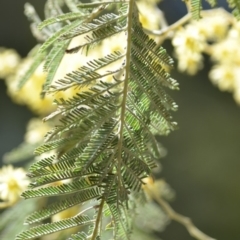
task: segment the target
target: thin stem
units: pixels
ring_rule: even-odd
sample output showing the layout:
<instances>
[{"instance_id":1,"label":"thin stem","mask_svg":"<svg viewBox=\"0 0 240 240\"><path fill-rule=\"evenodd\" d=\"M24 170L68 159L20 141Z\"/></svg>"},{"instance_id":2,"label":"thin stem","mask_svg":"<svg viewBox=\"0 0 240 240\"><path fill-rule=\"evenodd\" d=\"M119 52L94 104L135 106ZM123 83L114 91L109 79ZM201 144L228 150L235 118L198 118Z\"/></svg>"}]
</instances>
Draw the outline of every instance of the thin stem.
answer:
<instances>
[{"instance_id":1,"label":"thin stem","mask_svg":"<svg viewBox=\"0 0 240 240\"><path fill-rule=\"evenodd\" d=\"M74 216L75 217L79 216L90 210L94 208L96 206L91 206L87 208L82 211Z\"/></svg>"},{"instance_id":2,"label":"thin stem","mask_svg":"<svg viewBox=\"0 0 240 240\"><path fill-rule=\"evenodd\" d=\"M191 236L199 240L215 240L215 239L207 235L198 229L193 223L190 218L184 216L174 211L171 207L166 201L156 194L154 193L152 193L152 197L153 197L155 201L157 201L164 211L165 211L169 218L178 222L184 226L185 226Z\"/></svg>"},{"instance_id":3,"label":"thin stem","mask_svg":"<svg viewBox=\"0 0 240 240\"><path fill-rule=\"evenodd\" d=\"M191 20L192 16L192 14L191 13L187 13L184 17L181 18L176 22L171 25L165 27L159 30L154 30L144 29L144 32L147 34L155 36L171 37L174 30ZM219 13L223 13L229 18L230 22L233 18L232 15L222 8L217 8L215 9L205 10L201 11L201 15L204 16L209 16L213 15L213 13L217 15L218 11Z\"/></svg>"},{"instance_id":4,"label":"thin stem","mask_svg":"<svg viewBox=\"0 0 240 240\"><path fill-rule=\"evenodd\" d=\"M128 13L127 40L126 59L125 74L123 82L124 82L123 93L123 97L121 105L120 121L119 132L118 151L118 167L117 165L118 170L117 175L118 173L118 180L119 186L121 183L121 178L122 180L121 172L121 168L122 162L121 157L122 159L121 153L122 155L123 137L124 128L125 116L126 106L128 91L129 76L130 70L131 50L132 32L133 16L134 0L130 0L129 5Z\"/></svg>"},{"instance_id":5,"label":"thin stem","mask_svg":"<svg viewBox=\"0 0 240 240\"><path fill-rule=\"evenodd\" d=\"M102 199L100 204L99 207L96 221L93 233L91 237L91 240L95 240L97 238L99 229L99 225L101 221L102 213L104 205L105 200L103 199Z\"/></svg>"},{"instance_id":6,"label":"thin stem","mask_svg":"<svg viewBox=\"0 0 240 240\"><path fill-rule=\"evenodd\" d=\"M148 34L156 36L160 36L168 34L170 34L172 31L181 26L191 19L191 14L189 13L187 14L183 17L173 24L159 30L154 30L144 29L144 32Z\"/></svg>"},{"instance_id":7,"label":"thin stem","mask_svg":"<svg viewBox=\"0 0 240 240\"><path fill-rule=\"evenodd\" d=\"M191 0L184 0L184 2L185 2L188 13L191 11Z\"/></svg>"}]
</instances>

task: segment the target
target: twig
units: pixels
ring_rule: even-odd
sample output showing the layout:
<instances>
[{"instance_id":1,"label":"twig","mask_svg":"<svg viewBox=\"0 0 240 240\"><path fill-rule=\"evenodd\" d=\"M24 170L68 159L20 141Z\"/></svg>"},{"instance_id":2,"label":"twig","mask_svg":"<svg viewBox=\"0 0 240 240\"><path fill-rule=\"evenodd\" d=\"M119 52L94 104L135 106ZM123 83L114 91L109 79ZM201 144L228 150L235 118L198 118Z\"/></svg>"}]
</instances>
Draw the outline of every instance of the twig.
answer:
<instances>
[{"instance_id":1,"label":"twig","mask_svg":"<svg viewBox=\"0 0 240 240\"><path fill-rule=\"evenodd\" d=\"M74 216L75 217L79 216L90 210L94 208L96 206L91 206L87 208L82 211Z\"/></svg>"},{"instance_id":2,"label":"twig","mask_svg":"<svg viewBox=\"0 0 240 240\"><path fill-rule=\"evenodd\" d=\"M169 37L172 35L172 31L179 27L191 19L192 15L190 12L190 4L189 0L184 0L185 3L188 11L188 13L183 17L173 24L169 26L168 25L164 16L164 13L160 10L160 14L161 21L163 28L159 30L153 30L145 29L144 27L144 32L147 34L151 35L158 36L158 37L163 36L167 34L167 37Z\"/></svg>"},{"instance_id":3,"label":"twig","mask_svg":"<svg viewBox=\"0 0 240 240\"><path fill-rule=\"evenodd\" d=\"M147 34L155 36L158 36L171 37L174 30L191 20L192 16L191 13L187 13L187 14L171 25L161 28L163 29L157 30L153 30L145 29L144 27L144 32ZM201 15L204 16L211 16L212 12L213 13L217 14L218 12L221 13L226 14L224 15L230 19L228 20L232 21L233 18L231 14L226 11L225 9L221 8L214 8L216 9L205 10L201 11Z\"/></svg>"},{"instance_id":4,"label":"twig","mask_svg":"<svg viewBox=\"0 0 240 240\"><path fill-rule=\"evenodd\" d=\"M188 13L191 12L191 0L183 0L185 3Z\"/></svg>"},{"instance_id":5,"label":"twig","mask_svg":"<svg viewBox=\"0 0 240 240\"><path fill-rule=\"evenodd\" d=\"M187 14L183 17L173 24L159 30L154 30L144 29L144 32L150 35L159 36L166 35L164 34L169 34L174 30L182 25L191 19L191 14L189 13Z\"/></svg>"},{"instance_id":6,"label":"twig","mask_svg":"<svg viewBox=\"0 0 240 240\"><path fill-rule=\"evenodd\" d=\"M95 240L97 237L99 229L99 225L101 221L102 213L105 200L103 199L102 199L100 204L99 206L96 222L94 228L93 235L92 233L91 240Z\"/></svg>"},{"instance_id":7,"label":"twig","mask_svg":"<svg viewBox=\"0 0 240 240\"><path fill-rule=\"evenodd\" d=\"M191 236L199 240L217 240L207 235L201 231L192 223L191 219L175 212L167 202L160 197L153 193L154 200L156 200L162 208L167 214L169 218L176 221L185 226Z\"/></svg>"}]
</instances>

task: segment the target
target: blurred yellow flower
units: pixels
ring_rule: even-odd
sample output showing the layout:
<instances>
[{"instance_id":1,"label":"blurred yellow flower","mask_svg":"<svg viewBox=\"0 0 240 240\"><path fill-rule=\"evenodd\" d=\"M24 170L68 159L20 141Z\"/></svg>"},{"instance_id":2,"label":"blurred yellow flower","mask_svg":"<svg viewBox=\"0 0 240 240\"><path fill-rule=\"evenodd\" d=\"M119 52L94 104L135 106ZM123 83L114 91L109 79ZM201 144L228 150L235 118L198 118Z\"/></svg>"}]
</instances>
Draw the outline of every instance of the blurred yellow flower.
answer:
<instances>
[{"instance_id":1,"label":"blurred yellow flower","mask_svg":"<svg viewBox=\"0 0 240 240\"><path fill-rule=\"evenodd\" d=\"M212 82L219 87L220 90L225 91L233 92L233 95L235 100L239 105L240 103L240 69L238 65L234 65L223 64L219 65L214 66L209 75Z\"/></svg>"},{"instance_id":2,"label":"blurred yellow flower","mask_svg":"<svg viewBox=\"0 0 240 240\"><path fill-rule=\"evenodd\" d=\"M225 12L220 10L215 10L217 14L212 14L212 13L206 16L206 15L198 21L195 21L191 23L192 26L196 28L199 33L203 37L207 40L211 40L216 41L223 39L226 36L230 23L229 15Z\"/></svg>"},{"instance_id":3,"label":"blurred yellow flower","mask_svg":"<svg viewBox=\"0 0 240 240\"><path fill-rule=\"evenodd\" d=\"M49 122L44 122L40 119L36 118L34 118L30 120L27 127L27 131L25 135L25 141L28 143L33 144L38 143L43 141L44 137L49 130L51 129L49 124L47 123Z\"/></svg>"},{"instance_id":4,"label":"blurred yellow flower","mask_svg":"<svg viewBox=\"0 0 240 240\"><path fill-rule=\"evenodd\" d=\"M16 51L12 49L8 49L2 48L0 46L0 78L4 79L10 75L13 74L17 67L19 63L21 58L20 57Z\"/></svg>"},{"instance_id":5,"label":"blurred yellow flower","mask_svg":"<svg viewBox=\"0 0 240 240\"><path fill-rule=\"evenodd\" d=\"M27 187L29 183L29 181L26 176L26 173L23 168L18 168L14 169L12 165L7 165L9 166L3 166L0 170L0 199L5 202L11 205L18 201L20 197L20 195Z\"/></svg>"},{"instance_id":6,"label":"blurred yellow flower","mask_svg":"<svg viewBox=\"0 0 240 240\"><path fill-rule=\"evenodd\" d=\"M204 49L205 43L204 38L200 33L198 29L192 25L188 25L184 28L181 28L177 30L172 40L172 43L175 49L174 50L175 54L178 59L178 69L183 72L185 71L189 74L191 75L195 74L198 70L202 68L203 65L202 60L202 52Z\"/></svg>"},{"instance_id":7,"label":"blurred yellow flower","mask_svg":"<svg viewBox=\"0 0 240 240\"><path fill-rule=\"evenodd\" d=\"M231 65L223 64L219 65L215 65L211 71L210 71L209 75L212 82L219 87L220 90L225 91L233 91L235 86L236 76L236 71L238 71L238 69L233 69L235 68Z\"/></svg>"},{"instance_id":8,"label":"blurred yellow flower","mask_svg":"<svg viewBox=\"0 0 240 240\"><path fill-rule=\"evenodd\" d=\"M139 19L142 24L143 27L150 30L155 30L159 29L161 20L160 15L160 11L157 6L158 5L154 4L150 1L149 2L145 1L138 1L137 4L139 11Z\"/></svg>"},{"instance_id":9,"label":"blurred yellow flower","mask_svg":"<svg viewBox=\"0 0 240 240\"><path fill-rule=\"evenodd\" d=\"M240 39L240 21L239 21L234 18L233 25L232 23L232 28L229 30L228 37L234 39Z\"/></svg>"},{"instance_id":10,"label":"blurred yellow flower","mask_svg":"<svg viewBox=\"0 0 240 240\"><path fill-rule=\"evenodd\" d=\"M240 63L240 53L239 44L240 38L238 39L231 38L229 37L222 41L216 44L215 44L211 47L211 51L212 55L211 56L214 61L222 62L220 63L222 64L231 64L229 65L235 64L239 65Z\"/></svg>"},{"instance_id":11,"label":"blurred yellow flower","mask_svg":"<svg viewBox=\"0 0 240 240\"><path fill-rule=\"evenodd\" d=\"M187 52L184 54L179 56L178 59L178 69L182 72L186 72L190 75L192 75L196 74L198 70L200 70L203 66L203 58L201 54L192 52Z\"/></svg>"},{"instance_id":12,"label":"blurred yellow flower","mask_svg":"<svg viewBox=\"0 0 240 240\"><path fill-rule=\"evenodd\" d=\"M181 29L177 30L172 40L172 43L175 48L175 51L178 56L187 52L199 53L203 51L204 49L204 44L205 44L203 36L202 36L197 28L193 25L188 25L184 28L179 28Z\"/></svg>"},{"instance_id":13,"label":"blurred yellow flower","mask_svg":"<svg viewBox=\"0 0 240 240\"><path fill-rule=\"evenodd\" d=\"M32 62L32 59L26 58L19 66L16 75L11 77L6 80L6 83L8 87L8 92L12 99L17 103L26 105L33 111L41 115L45 115L53 111L56 107L52 104L53 100L52 96L48 95L43 98L42 99L40 95L42 90L42 85L44 84L46 77L46 73L43 72L43 64L41 64L30 78L23 87L19 91L17 87L19 82L20 77L26 72Z\"/></svg>"},{"instance_id":14,"label":"blurred yellow flower","mask_svg":"<svg viewBox=\"0 0 240 240\"><path fill-rule=\"evenodd\" d=\"M240 103L240 62L240 50L239 46L240 38L240 24L234 20L232 26L227 33L225 38L221 41L211 46L211 55L212 59L216 64L212 69L209 74L210 79L214 84L218 86L221 91L227 91L232 92L235 100L239 105Z\"/></svg>"},{"instance_id":15,"label":"blurred yellow flower","mask_svg":"<svg viewBox=\"0 0 240 240\"><path fill-rule=\"evenodd\" d=\"M39 66L30 78L19 91L18 86L19 80L22 75L26 72L30 65L33 59L25 59L19 66L16 75L9 77L6 82L8 89L8 93L13 100L14 101L19 104L27 105L32 111L42 116L46 116L47 115L56 109L56 107L53 103L54 99L59 99L61 98L66 99L75 95L80 90L75 87L71 87L63 91L56 93L47 93L42 99L41 94L43 85L46 80L47 73L43 72L43 63ZM61 79L65 76L67 69L61 66L56 76L54 82L57 78ZM76 69L77 68L69 70L67 73ZM66 66L70 65L65 62Z\"/></svg>"}]
</instances>

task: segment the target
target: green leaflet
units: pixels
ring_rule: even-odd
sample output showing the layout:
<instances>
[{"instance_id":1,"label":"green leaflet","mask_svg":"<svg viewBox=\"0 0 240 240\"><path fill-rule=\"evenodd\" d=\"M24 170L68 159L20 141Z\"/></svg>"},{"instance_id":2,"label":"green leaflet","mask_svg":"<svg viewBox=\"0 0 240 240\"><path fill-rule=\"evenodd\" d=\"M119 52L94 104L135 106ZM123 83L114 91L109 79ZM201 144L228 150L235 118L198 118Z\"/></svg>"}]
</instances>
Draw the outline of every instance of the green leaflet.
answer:
<instances>
[{"instance_id":1,"label":"green leaflet","mask_svg":"<svg viewBox=\"0 0 240 240\"><path fill-rule=\"evenodd\" d=\"M127 220L126 213L124 207L121 209L117 208L115 205L111 204L109 205L109 209L116 225L115 227L114 238L115 239L125 239L129 240L130 238L131 227L130 227L128 222Z\"/></svg>"},{"instance_id":2,"label":"green leaflet","mask_svg":"<svg viewBox=\"0 0 240 240\"><path fill-rule=\"evenodd\" d=\"M23 87L24 85L30 78L33 74L43 61L43 60L45 57L46 56L46 52L41 52L43 53L39 53L34 56L33 55L33 59L32 62L30 66L23 76L21 77L19 81L18 86L19 89Z\"/></svg>"},{"instance_id":3,"label":"green leaflet","mask_svg":"<svg viewBox=\"0 0 240 240\"><path fill-rule=\"evenodd\" d=\"M47 197L65 198L36 211L27 218L26 222L30 224L44 220L61 211L90 200L94 200L98 203L92 206L96 211L94 216L87 211L91 216L87 220L83 214L69 219L54 223L40 225L20 234L17 239L27 239L36 238L57 231L76 226L76 220L80 224L93 224L88 233L84 230L71 236L70 239L81 239L101 237L105 222L103 213L108 213L112 220L111 227L112 234L115 239L130 239L131 221L131 207L129 203L130 195L135 196L142 191L142 179L150 175L152 170L155 166L155 160L162 155L154 134L167 134L176 128L176 124L172 119L170 112L176 110L177 106L170 96L165 92L165 88L178 89L178 85L165 70L166 66L172 66L173 62L164 49L160 47L144 33L138 18L138 11L134 1L124 2L90 3L86 4L68 0L63 2L70 8L72 12L62 14L61 9L56 10L59 14L51 16L52 11L50 7L55 2L49 2L47 14L51 17L40 24L40 28L50 31L52 35L45 41L40 50L48 52L44 67L48 74L47 80L43 91L59 92L74 87L79 90L77 94L68 99L62 99L55 101L57 108L56 112L45 118L45 120L57 118L59 123L47 134L45 143L36 149L35 153L39 155L55 149L55 153L36 162L29 169L29 176L33 179L29 189L21 195L26 198ZM126 47L121 51L114 51L108 55L85 62L79 68L51 84L51 82L60 65L61 60L64 54L77 52L81 48L89 48L118 33L124 33L123 43ZM67 49L68 43L76 36L84 36L85 41L72 49ZM63 180L70 181L59 184L53 184ZM107 8L113 3L115 8ZM86 18L81 17L86 14Z\"/></svg>"},{"instance_id":4,"label":"green leaflet","mask_svg":"<svg viewBox=\"0 0 240 240\"><path fill-rule=\"evenodd\" d=\"M192 14L192 18L195 20L199 20L201 16L200 17L200 12L202 7L201 0L190 0L190 9ZM227 0L229 7L233 9L233 14L239 21L240 17L240 1L238 0ZM217 2L217 0L206 0L211 6L212 7L216 6Z\"/></svg>"},{"instance_id":5,"label":"green leaflet","mask_svg":"<svg viewBox=\"0 0 240 240\"><path fill-rule=\"evenodd\" d=\"M40 23L38 27L40 30L43 29L43 28L55 23L64 21L69 20L81 19L85 17L87 17L82 14L83 13L75 12L72 12L68 13L61 15L57 16L59 17L54 17L47 19Z\"/></svg>"},{"instance_id":6,"label":"green leaflet","mask_svg":"<svg viewBox=\"0 0 240 240\"><path fill-rule=\"evenodd\" d=\"M57 157L58 156L53 155L50 157L44 158L32 164L30 168L29 169L31 173L31 176L34 177L40 176L44 177L45 174L49 174L50 171L46 169L47 167L51 169L53 167L55 171L57 171L70 170L72 166L73 166L72 161L75 161L75 158L81 154L85 146L82 147L82 149L79 145L77 148L74 148L70 151L64 154L60 157L59 157L57 162L53 165L53 162L56 161ZM37 178L37 180L41 179L42 178Z\"/></svg>"},{"instance_id":7,"label":"green leaflet","mask_svg":"<svg viewBox=\"0 0 240 240\"><path fill-rule=\"evenodd\" d=\"M49 88L53 80L56 73L63 58L65 53L65 50L69 44L69 41L64 41L55 45L50 52L47 57L45 61L44 68L44 70L48 72L46 80L44 84L42 94L44 95Z\"/></svg>"},{"instance_id":8,"label":"green leaflet","mask_svg":"<svg viewBox=\"0 0 240 240\"><path fill-rule=\"evenodd\" d=\"M66 25L59 30L59 31L55 33L45 41L45 43L40 47L39 52L43 52L48 49L51 45L59 39L59 37L72 29L78 26L82 21L81 18L80 20L76 20L69 25Z\"/></svg>"},{"instance_id":9,"label":"green leaflet","mask_svg":"<svg viewBox=\"0 0 240 240\"><path fill-rule=\"evenodd\" d=\"M53 223L43 224L39 226L32 228L31 229L19 234L16 238L16 240L23 240L32 239L41 236L49 234L60 231L66 229L78 226L82 226L92 224L92 220L87 216L82 215L80 216L74 217Z\"/></svg>"},{"instance_id":10,"label":"green leaflet","mask_svg":"<svg viewBox=\"0 0 240 240\"><path fill-rule=\"evenodd\" d=\"M194 20L198 20L200 19L200 15L201 5L202 7L201 3L201 0L190 0L190 9L192 16L192 17Z\"/></svg>"},{"instance_id":11,"label":"green leaflet","mask_svg":"<svg viewBox=\"0 0 240 240\"><path fill-rule=\"evenodd\" d=\"M60 89L63 90L73 86L73 84L77 83L79 87L83 88L86 86L92 85L96 83L95 81L100 79L104 76L100 74L97 71L123 58L124 56L125 55L120 52L115 52L113 53L108 55L102 58L94 60L87 62L85 66L81 67L75 71L66 75L64 79L62 79L58 80L54 86L56 89ZM109 72L104 75L105 76L110 75L113 73ZM61 85L65 87L61 89Z\"/></svg>"},{"instance_id":12,"label":"green leaflet","mask_svg":"<svg viewBox=\"0 0 240 240\"><path fill-rule=\"evenodd\" d=\"M229 7L233 9L233 12L232 12L235 17L239 20L240 20L240 1L238 0L227 0L228 4L229 2Z\"/></svg>"},{"instance_id":13,"label":"green leaflet","mask_svg":"<svg viewBox=\"0 0 240 240\"><path fill-rule=\"evenodd\" d=\"M41 221L52 216L53 215L71 207L79 204L85 202L94 198L98 198L101 194L101 193L98 188L94 188L90 189L87 189L80 192L61 201L58 201L46 207L45 209L37 211L28 216L26 220L25 219L25 224L30 224Z\"/></svg>"},{"instance_id":14,"label":"green leaflet","mask_svg":"<svg viewBox=\"0 0 240 240\"><path fill-rule=\"evenodd\" d=\"M117 22L123 18L125 16L119 15L119 16L112 13L103 15L98 18L93 20L93 23L84 23L82 24L78 27L70 31L65 35L63 34L61 38L62 39L67 39L75 37L79 35L82 35L93 31L98 33L98 36L102 30L102 35L105 36L106 36L106 32L104 30L108 29L109 32L109 25L110 27L113 23ZM113 29L117 29L117 28L116 24L113 28ZM121 27L120 25L119 28ZM122 30L121 28L120 31Z\"/></svg>"},{"instance_id":15,"label":"green leaflet","mask_svg":"<svg viewBox=\"0 0 240 240\"><path fill-rule=\"evenodd\" d=\"M90 187L85 179L81 179L81 180L68 183L57 186L53 186L41 188L36 190L27 190L21 195L25 198L34 198L44 196L46 196L63 195L78 192L81 188L81 190L92 187L91 185Z\"/></svg>"}]
</instances>

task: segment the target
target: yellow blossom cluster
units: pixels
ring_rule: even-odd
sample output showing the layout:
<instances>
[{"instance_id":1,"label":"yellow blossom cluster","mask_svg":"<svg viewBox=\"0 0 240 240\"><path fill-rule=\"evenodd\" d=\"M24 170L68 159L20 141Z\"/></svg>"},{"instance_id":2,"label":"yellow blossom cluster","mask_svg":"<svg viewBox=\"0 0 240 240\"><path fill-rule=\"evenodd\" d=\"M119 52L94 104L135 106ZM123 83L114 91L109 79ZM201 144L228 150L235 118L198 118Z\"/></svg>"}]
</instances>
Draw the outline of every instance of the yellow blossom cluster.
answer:
<instances>
[{"instance_id":1,"label":"yellow blossom cluster","mask_svg":"<svg viewBox=\"0 0 240 240\"><path fill-rule=\"evenodd\" d=\"M154 1L138 1L137 4L139 11L139 19L143 27L150 30L155 30L159 29L161 21L160 15L160 11Z\"/></svg>"},{"instance_id":2,"label":"yellow blossom cluster","mask_svg":"<svg viewBox=\"0 0 240 240\"><path fill-rule=\"evenodd\" d=\"M44 116L52 112L56 107L53 103L54 99L59 99L61 98L66 99L71 97L80 91L85 91L89 89L89 87L82 88L80 89L75 86L65 89L61 91L49 93L42 98L41 95L43 85L46 80L47 73L43 71L44 62L38 67L21 89L18 89L19 80L26 72L29 68L33 60L31 57L26 57L28 58L22 60L15 70L16 70L15 74L10 75L6 78L6 82L8 89L8 93L16 103L21 104L27 105L31 110L40 115ZM123 43L126 39L125 34L119 34L103 41L102 45L97 47L91 51L89 51L87 57L83 50L75 54L65 54L57 71L53 80L52 85L56 85L58 79L63 79L66 74L71 72L86 64L86 62L93 60L95 58L101 58L114 51L124 51ZM70 48L77 45L80 39L75 38L69 47ZM115 71L119 67L122 62L113 63ZM112 79L111 75L100 80L106 80L108 81ZM103 68L98 73L104 74L107 70Z\"/></svg>"},{"instance_id":3,"label":"yellow blossom cluster","mask_svg":"<svg viewBox=\"0 0 240 240\"><path fill-rule=\"evenodd\" d=\"M216 63L210 72L209 76L212 82L219 87L220 90L225 91L233 92L233 96L237 103L240 104L240 50L239 46L240 40L240 22L235 21L229 31L227 35L223 40L216 44L211 47L211 54L212 60Z\"/></svg>"},{"instance_id":4,"label":"yellow blossom cluster","mask_svg":"<svg viewBox=\"0 0 240 240\"><path fill-rule=\"evenodd\" d=\"M185 71L189 74L192 75L196 73L202 66L202 53L204 49L204 44L205 44L203 36L200 33L197 27L193 24L194 25L189 25L184 28L179 29L176 33L172 41L172 43L175 48L175 52L176 56L178 59L178 69L183 72Z\"/></svg>"},{"instance_id":5,"label":"yellow blossom cluster","mask_svg":"<svg viewBox=\"0 0 240 240\"><path fill-rule=\"evenodd\" d=\"M181 26L175 33L173 37L172 42L175 51L175 55L178 59L178 69L183 72L186 72L191 75L195 75L197 71L203 67L203 53L208 53L210 43L221 40L225 35L227 31L228 27L230 23L229 19L229 15L222 11L217 11L216 14L205 14L201 20L197 21L192 21L184 27Z\"/></svg>"},{"instance_id":6,"label":"yellow blossom cluster","mask_svg":"<svg viewBox=\"0 0 240 240\"><path fill-rule=\"evenodd\" d=\"M10 49L2 48L1 46L0 51L0 78L3 79L4 79L10 75L13 74L19 63L21 58L20 57L16 51L12 49Z\"/></svg>"},{"instance_id":7,"label":"yellow blossom cluster","mask_svg":"<svg viewBox=\"0 0 240 240\"><path fill-rule=\"evenodd\" d=\"M27 81L22 88L18 89L19 80L25 73L29 68L33 60L31 57L27 57L26 59L22 60L17 69L15 74L10 76L6 79L6 83L8 88L8 93L16 103L21 104L27 105L31 110L40 115L44 116L52 112L56 107L53 103L54 99L59 99L61 98L66 99L75 95L78 89L71 87L63 91L59 92L55 94L53 93L47 94L43 97L41 97L42 87L46 80L47 73L43 71L44 62L40 65L30 77ZM71 62L74 64L66 64L69 63L69 56L66 54L56 75L53 83L58 79L62 78L68 73L75 70L79 67L79 55L71 55Z\"/></svg>"},{"instance_id":8,"label":"yellow blossom cluster","mask_svg":"<svg viewBox=\"0 0 240 240\"><path fill-rule=\"evenodd\" d=\"M232 15L221 9L215 9L203 12L203 17L198 21L192 21L184 26L175 31L172 41L174 47L175 55L178 60L178 69L183 72L186 72L191 75L196 74L198 70L203 67L203 53L208 54L212 60L214 64L209 74L210 79L214 85L218 86L221 91L228 91L233 93L234 98L239 105L240 103L240 50L239 46L240 38L240 23Z\"/></svg>"},{"instance_id":9,"label":"yellow blossom cluster","mask_svg":"<svg viewBox=\"0 0 240 240\"><path fill-rule=\"evenodd\" d=\"M34 118L30 120L27 126L27 130L24 138L26 143L32 144L39 143L43 141L44 137L48 131L50 131L51 128L49 122L44 122L40 119L38 118Z\"/></svg>"},{"instance_id":10,"label":"yellow blossom cluster","mask_svg":"<svg viewBox=\"0 0 240 240\"><path fill-rule=\"evenodd\" d=\"M9 166L3 166L0 170L0 200L1 200L0 204L0 208L3 207L7 207L12 205L18 201L20 197L20 195L27 187L29 183L29 181L26 176L26 173L23 168L16 168L14 169L12 165L7 165Z\"/></svg>"},{"instance_id":11,"label":"yellow blossom cluster","mask_svg":"<svg viewBox=\"0 0 240 240\"><path fill-rule=\"evenodd\" d=\"M46 77L46 73L42 71L43 64L40 65L21 89L18 89L19 80L23 74L27 71L30 66L32 62L32 59L28 58L22 61L19 65L16 74L6 79L6 83L8 88L8 93L11 97L16 103L26 105L33 111L41 115L44 115L49 113L55 109L55 107L52 103L53 100L51 96L46 96L42 99L40 95L42 90L42 85L44 84Z\"/></svg>"}]
</instances>

